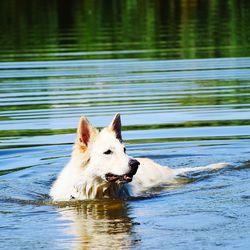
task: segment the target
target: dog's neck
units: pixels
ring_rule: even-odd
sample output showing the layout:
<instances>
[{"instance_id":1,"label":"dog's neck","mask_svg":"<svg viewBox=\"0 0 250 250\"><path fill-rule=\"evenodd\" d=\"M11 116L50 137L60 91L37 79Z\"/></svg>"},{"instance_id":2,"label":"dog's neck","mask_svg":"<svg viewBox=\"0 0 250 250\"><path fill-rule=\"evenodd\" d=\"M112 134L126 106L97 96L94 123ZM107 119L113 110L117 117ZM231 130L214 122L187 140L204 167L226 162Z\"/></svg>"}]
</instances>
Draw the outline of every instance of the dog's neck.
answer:
<instances>
[{"instance_id":1,"label":"dog's neck","mask_svg":"<svg viewBox=\"0 0 250 250\"><path fill-rule=\"evenodd\" d=\"M74 185L74 189L72 193L72 199L79 199L77 200L90 199L111 198L127 198L129 195L128 189L127 189L126 185L122 184L114 183L109 183L99 179L97 178L91 177L87 179L83 178L82 177L80 181Z\"/></svg>"}]
</instances>

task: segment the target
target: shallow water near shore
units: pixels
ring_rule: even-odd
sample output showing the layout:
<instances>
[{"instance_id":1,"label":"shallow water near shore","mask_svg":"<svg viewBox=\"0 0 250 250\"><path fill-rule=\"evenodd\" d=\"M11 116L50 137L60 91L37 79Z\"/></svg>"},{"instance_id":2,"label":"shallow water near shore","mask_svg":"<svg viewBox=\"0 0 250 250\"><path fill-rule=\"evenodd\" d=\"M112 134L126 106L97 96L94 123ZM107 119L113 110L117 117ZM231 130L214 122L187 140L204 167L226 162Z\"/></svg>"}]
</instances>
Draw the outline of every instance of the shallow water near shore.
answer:
<instances>
[{"instance_id":1,"label":"shallow water near shore","mask_svg":"<svg viewBox=\"0 0 250 250\"><path fill-rule=\"evenodd\" d=\"M106 5L99 1L74 1L70 4L63 1L59 6L56 1L18 5L18 1L0 3L1 34L0 41L0 237L0 249L206 249L248 249L250 245L249 235L250 193L250 41L249 21L250 5L248 1L132 1L115 1ZM160 164L174 168L202 166L220 162L229 162L231 166L216 172L206 172L184 178L176 183L148 191L144 196L123 200L100 200L64 203L53 203L48 195L51 185L62 168L69 161L79 116L86 115L97 128L107 126L116 112L122 114L123 134L128 154L135 157L148 157Z\"/></svg>"}]
</instances>

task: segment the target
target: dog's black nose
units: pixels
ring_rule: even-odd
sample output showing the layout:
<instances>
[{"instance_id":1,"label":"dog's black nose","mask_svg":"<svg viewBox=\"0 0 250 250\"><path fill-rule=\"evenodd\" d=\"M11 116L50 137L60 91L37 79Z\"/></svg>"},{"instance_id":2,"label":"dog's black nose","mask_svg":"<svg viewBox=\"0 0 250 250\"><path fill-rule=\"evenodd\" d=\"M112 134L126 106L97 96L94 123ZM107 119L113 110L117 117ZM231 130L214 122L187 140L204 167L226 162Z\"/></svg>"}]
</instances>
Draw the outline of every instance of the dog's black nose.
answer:
<instances>
[{"instance_id":1,"label":"dog's black nose","mask_svg":"<svg viewBox=\"0 0 250 250\"><path fill-rule=\"evenodd\" d=\"M131 172L134 174L132 175L136 174L138 167L140 164L140 162L134 159L130 159L129 161L129 165L131 168Z\"/></svg>"},{"instance_id":2,"label":"dog's black nose","mask_svg":"<svg viewBox=\"0 0 250 250\"><path fill-rule=\"evenodd\" d=\"M138 167L140 164L140 162L134 159L130 159L129 161L129 165L132 167Z\"/></svg>"}]
</instances>

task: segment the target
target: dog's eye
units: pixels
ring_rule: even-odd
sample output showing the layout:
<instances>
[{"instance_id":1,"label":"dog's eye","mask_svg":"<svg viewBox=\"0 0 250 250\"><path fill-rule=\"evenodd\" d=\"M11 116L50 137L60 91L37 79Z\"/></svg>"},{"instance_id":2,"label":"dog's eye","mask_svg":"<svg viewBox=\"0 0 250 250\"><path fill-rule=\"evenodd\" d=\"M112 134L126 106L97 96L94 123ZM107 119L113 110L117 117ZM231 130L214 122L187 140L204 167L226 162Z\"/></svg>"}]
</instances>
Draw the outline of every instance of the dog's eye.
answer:
<instances>
[{"instance_id":1,"label":"dog's eye","mask_svg":"<svg viewBox=\"0 0 250 250\"><path fill-rule=\"evenodd\" d=\"M126 148L124 146L124 153L126 153Z\"/></svg>"},{"instance_id":2,"label":"dog's eye","mask_svg":"<svg viewBox=\"0 0 250 250\"><path fill-rule=\"evenodd\" d=\"M103 153L107 155L109 154L112 154L113 153L109 148L108 150Z\"/></svg>"}]
</instances>

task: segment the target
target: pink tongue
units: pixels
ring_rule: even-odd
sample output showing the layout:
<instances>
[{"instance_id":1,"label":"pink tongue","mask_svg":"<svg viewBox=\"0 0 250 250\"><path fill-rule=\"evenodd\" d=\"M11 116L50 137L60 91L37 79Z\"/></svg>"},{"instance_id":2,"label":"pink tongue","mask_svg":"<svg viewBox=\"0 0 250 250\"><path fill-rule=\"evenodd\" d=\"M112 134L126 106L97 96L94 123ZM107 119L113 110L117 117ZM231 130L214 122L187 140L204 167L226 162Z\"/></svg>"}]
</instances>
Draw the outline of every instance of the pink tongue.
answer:
<instances>
[{"instance_id":1,"label":"pink tongue","mask_svg":"<svg viewBox=\"0 0 250 250\"><path fill-rule=\"evenodd\" d=\"M126 175L125 174L124 179L128 180L126 179L131 179L131 177L130 177Z\"/></svg>"},{"instance_id":2,"label":"pink tongue","mask_svg":"<svg viewBox=\"0 0 250 250\"><path fill-rule=\"evenodd\" d=\"M132 180L132 176L126 175L127 174L123 175L119 175L107 174L106 177L107 180L111 182L115 182L119 180L120 181L131 182Z\"/></svg>"},{"instance_id":3,"label":"pink tongue","mask_svg":"<svg viewBox=\"0 0 250 250\"><path fill-rule=\"evenodd\" d=\"M123 180L127 181L131 181L132 179L133 178L127 175L124 175L123 178Z\"/></svg>"}]
</instances>

